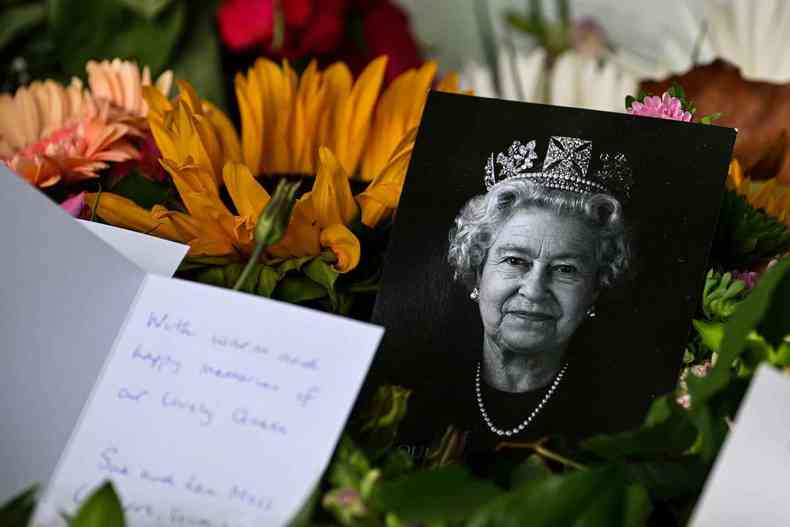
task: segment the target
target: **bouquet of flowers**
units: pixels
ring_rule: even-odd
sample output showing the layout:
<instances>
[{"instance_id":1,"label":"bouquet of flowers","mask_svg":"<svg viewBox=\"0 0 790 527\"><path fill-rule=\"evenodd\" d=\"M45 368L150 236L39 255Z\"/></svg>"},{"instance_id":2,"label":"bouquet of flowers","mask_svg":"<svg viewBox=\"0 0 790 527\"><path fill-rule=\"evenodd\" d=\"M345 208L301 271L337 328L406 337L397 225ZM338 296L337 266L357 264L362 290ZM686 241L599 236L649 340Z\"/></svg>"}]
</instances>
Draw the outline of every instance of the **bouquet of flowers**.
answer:
<instances>
[{"instance_id":1,"label":"bouquet of flowers","mask_svg":"<svg viewBox=\"0 0 790 527\"><path fill-rule=\"evenodd\" d=\"M177 81L177 94L172 94L173 74L167 70L154 80L148 68L123 60L86 62L87 82L34 81L0 96L0 161L75 215L188 244L190 253L177 272L180 277L366 319L378 284L389 227L393 222L428 89L461 92L457 74L438 79L434 62L388 70L388 58L379 56L363 65L309 61L298 73L286 58L280 63L262 57L232 79L240 125L186 81ZM790 329L781 314L790 312L790 198L787 182L786 130L787 86L744 80L735 68L717 62L663 83L641 85L656 94L627 97L625 110L633 115L691 121L702 111L713 114L697 120L709 124L722 112L719 122L733 126L755 122L768 106L776 117L740 136L727 178L728 186L712 260L677 391L656 399L640 428L613 435L592 437L573 447L555 437L532 443L501 443L500 450L525 449L532 453L522 464L504 468L496 483L473 476L463 465L464 438L450 427L419 466L406 453L392 448L399 424L408 410L409 389L381 385L364 410L353 416L326 475L294 525L516 525L528 520L537 525L609 525L684 524L729 429L729 423L757 365L767 363L790 372ZM228 46L261 46L268 53L298 61L328 48L307 45L333 23L314 2L268 2L264 27L247 27L241 36L228 28L242 22L245 3L230 1L220 7L220 27ZM123 513L111 485L98 490L71 520L71 525L123 526ZM2 525L25 525L36 499L32 490L0 508ZM361 1L350 7L373 17ZM724 90L741 94L730 98L715 97Z\"/></svg>"}]
</instances>

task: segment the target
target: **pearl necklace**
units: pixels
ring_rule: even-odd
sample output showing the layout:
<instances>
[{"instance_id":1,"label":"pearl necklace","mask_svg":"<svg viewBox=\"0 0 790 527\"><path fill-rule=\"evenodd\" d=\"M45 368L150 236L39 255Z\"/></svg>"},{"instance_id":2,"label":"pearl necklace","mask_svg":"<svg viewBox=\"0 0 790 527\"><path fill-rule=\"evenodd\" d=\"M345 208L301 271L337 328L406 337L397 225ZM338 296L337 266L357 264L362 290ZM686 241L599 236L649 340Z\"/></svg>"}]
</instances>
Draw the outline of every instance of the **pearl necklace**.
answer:
<instances>
[{"instance_id":1,"label":"pearl necklace","mask_svg":"<svg viewBox=\"0 0 790 527\"><path fill-rule=\"evenodd\" d=\"M480 379L481 371L481 363L478 362L476 371L475 382L475 387L477 402L484 421L492 432L500 436L509 436L517 434L524 430L538 414L551 397L561 380L567 368L567 362L559 372L548 391L538 405L527 418L515 427L508 430L501 429L495 426L489 416L484 406L482 398Z\"/></svg>"}]
</instances>

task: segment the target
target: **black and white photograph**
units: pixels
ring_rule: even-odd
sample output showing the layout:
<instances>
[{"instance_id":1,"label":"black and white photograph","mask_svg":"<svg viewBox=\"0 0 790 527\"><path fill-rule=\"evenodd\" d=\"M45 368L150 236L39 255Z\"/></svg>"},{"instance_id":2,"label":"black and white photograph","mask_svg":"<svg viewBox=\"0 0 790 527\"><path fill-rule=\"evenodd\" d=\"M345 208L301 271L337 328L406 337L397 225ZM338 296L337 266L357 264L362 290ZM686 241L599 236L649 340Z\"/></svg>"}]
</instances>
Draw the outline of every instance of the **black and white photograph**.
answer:
<instances>
[{"instance_id":1,"label":"black and white photograph","mask_svg":"<svg viewBox=\"0 0 790 527\"><path fill-rule=\"evenodd\" d=\"M735 132L731 129L609 113L432 92L429 96L392 234L373 320L388 328L370 377L411 389L408 418L401 428L401 446L417 457L451 425L462 433L469 451L490 449L502 441L532 440L554 434L574 439L638 426L653 398L671 389L676 381L713 238Z\"/></svg>"}]
</instances>

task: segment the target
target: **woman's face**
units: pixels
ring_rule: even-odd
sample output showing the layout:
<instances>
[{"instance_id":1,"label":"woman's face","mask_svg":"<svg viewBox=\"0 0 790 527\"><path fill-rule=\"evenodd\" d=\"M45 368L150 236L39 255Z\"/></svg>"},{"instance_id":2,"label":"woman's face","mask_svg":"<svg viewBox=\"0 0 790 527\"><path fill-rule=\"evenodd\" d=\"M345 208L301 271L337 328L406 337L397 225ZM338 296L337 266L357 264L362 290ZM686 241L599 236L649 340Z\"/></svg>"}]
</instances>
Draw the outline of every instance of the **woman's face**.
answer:
<instances>
[{"instance_id":1,"label":"woman's face","mask_svg":"<svg viewBox=\"0 0 790 527\"><path fill-rule=\"evenodd\" d=\"M595 230L576 217L560 215L547 209L533 208L515 212L500 229L489 251L479 279L479 305L487 345L493 344L504 350L520 353L562 352L596 298L596 268L594 250L597 239Z\"/></svg>"}]
</instances>

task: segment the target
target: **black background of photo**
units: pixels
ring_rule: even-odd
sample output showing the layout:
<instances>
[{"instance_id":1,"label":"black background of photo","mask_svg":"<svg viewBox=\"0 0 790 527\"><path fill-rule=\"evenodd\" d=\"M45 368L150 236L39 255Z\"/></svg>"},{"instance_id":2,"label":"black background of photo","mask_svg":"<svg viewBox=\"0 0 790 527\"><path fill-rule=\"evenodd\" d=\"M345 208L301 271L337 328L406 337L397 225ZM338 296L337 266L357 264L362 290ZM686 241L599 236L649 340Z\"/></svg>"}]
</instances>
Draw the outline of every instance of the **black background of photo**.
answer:
<instances>
[{"instance_id":1,"label":"black background of photo","mask_svg":"<svg viewBox=\"0 0 790 527\"><path fill-rule=\"evenodd\" d=\"M406 444L424 444L440 435L461 404L468 416L478 411L468 403L474 388L474 366L482 353L482 328L478 308L463 285L454 281L447 261L448 233L461 207L473 196L484 192L484 166L489 155L505 151L514 140L537 140L536 169L542 166L550 136L578 137L593 141L591 169L602 152L623 152L627 155L635 180L631 200L625 206L626 222L634 241L635 254L629 283L601 298L597 304L598 317L581 325L571 344L569 371L586 382L575 383L570 406L552 420L550 432L580 436L625 430L641 423L652 399L675 388L692 317L699 303L735 135L733 129L651 118L432 92L427 102L393 229L373 321L387 328L366 385L368 391L381 383L399 384L415 390L401 441Z\"/></svg>"}]
</instances>

